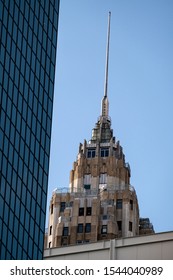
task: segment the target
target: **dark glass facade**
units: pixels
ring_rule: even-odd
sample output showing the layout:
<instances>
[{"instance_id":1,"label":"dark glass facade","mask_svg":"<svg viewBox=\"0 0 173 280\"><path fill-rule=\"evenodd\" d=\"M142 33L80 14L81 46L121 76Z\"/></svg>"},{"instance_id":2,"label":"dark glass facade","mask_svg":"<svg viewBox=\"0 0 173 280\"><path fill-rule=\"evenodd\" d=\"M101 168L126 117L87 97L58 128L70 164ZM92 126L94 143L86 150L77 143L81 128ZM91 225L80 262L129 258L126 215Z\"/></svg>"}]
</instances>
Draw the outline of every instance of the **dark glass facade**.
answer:
<instances>
[{"instance_id":1,"label":"dark glass facade","mask_svg":"<svg viewBox=\"0 0 173 280\"><path fill-rule=\"evenodd\" d=\"M43 253L47 192L50 146L53 100L55 69L59 7L59 0L0 0L0 259L42 259Z\"/></svg>"}]
</instances>

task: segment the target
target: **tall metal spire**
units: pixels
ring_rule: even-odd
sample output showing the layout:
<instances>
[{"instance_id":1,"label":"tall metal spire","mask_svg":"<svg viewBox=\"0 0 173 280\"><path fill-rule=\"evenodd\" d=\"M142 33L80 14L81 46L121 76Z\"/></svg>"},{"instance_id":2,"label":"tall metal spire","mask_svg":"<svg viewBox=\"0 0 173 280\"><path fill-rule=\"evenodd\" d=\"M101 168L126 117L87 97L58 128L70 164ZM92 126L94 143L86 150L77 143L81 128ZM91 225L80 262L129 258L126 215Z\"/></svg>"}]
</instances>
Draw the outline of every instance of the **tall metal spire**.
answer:
<instances>
[{"instance_id":1,"label":"tall metal spire","mask_svg":"<svg viewBox=\"0 0 173 280\"><path fill-rule=\"evenodd\" d=\"M109 105L108 98L107 98L108 82L108 70L109 54L109 49L110 33L110 24L111 12L109 12L108 20L108 24L107 39L106 57L106 61L105 76L104 94L104 96L102 100L101 112L101 116L107 116L108 118Z\"/></svg>"},{"instance_id":2,"label":"tall metal spire","mask_svg":"<svg viewBox=\"0 0 173 280\"><path fill-rule=\"evenodd\" d=\"M109 54L109 49L110 33L110 24L111 12L109 12L108 23L107 39L107 43L106 56L106 61L105 76L105 83L104 96L107 96L108 80L108 70Z\"/></svg>"}]
</instances>

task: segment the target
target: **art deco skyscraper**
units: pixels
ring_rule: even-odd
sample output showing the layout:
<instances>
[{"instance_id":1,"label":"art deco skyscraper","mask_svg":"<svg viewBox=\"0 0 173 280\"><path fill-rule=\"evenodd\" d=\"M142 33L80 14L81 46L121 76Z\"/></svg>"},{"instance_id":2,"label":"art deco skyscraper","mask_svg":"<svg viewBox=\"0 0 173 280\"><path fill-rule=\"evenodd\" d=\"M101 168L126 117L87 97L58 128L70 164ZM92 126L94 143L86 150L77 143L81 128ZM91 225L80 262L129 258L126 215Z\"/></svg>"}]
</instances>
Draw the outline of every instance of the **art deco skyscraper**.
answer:
<instances>
[{"instance_id":1,"label":"art deco skyscraper","mask_svg":"<svg viewBox=\"0 0 173 280\"><path fill-rule=\"evenodd\" d=\"M49 163L51 130L54 86L57 39L59 8L59 0L0 0L0 94L0 259L42 259L43 250L46 208Z\"/></svg>"},{"instance_id":2,"label":"art deco skyscraper","mask_svg":"<svg viewBox=\"0 0 173 280\"><path fill-rule=\"evenodd\" d=\"M109 115L108 88L108 71L109 51L110 29L110 12L109 14L107 43L105 81L104 94L101 104L101 113L94 127L90 141L85 140L83 144L79 143L79 151L76 160L70 173L70 181L68 193L63 193L58 189L54 190L50 203L49 224L46 247L58 247L98 241L101 240L118 238L135 236L140 234L153 233L153 229L148 219L143 219L143 228L139 227L140 222L138 201L135 189L130 184L130 177L131 175L130 166L125 160L125 156L122 148L120 144L113 135L113 131L111 127L111 119Z\"/></svg>"}]
</instances>

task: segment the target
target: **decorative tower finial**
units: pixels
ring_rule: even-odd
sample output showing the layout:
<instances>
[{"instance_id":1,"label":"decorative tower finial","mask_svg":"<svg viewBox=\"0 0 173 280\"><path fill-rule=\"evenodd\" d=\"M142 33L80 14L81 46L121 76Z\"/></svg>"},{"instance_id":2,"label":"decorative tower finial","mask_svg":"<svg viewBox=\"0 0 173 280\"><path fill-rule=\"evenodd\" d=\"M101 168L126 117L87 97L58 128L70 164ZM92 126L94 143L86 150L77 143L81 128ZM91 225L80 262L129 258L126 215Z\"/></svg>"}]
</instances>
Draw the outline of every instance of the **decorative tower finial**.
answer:
<instances>
[{"instance_id":1,"label":"decorative tower finial","mask_svg":"<svg viewBox=\"0 0 173 280\"><path fill-rule=\"evenodd\" d=\"M104 96L102 100L102 107L101 112L102 110L101 115L104 116L108 116L109 106L108 98L107 97L108 81L108 70L109 54L109 49L110 33L110 24L111 12L109 12L108 20L108 24L107 39L107 43L106 56L106 60L105 77L105 81L104 92Z\"/></svg>"},{"instance_id":2,"label":"decorative tower finial","mask_svg":"<svg viewBox=\"0 0 173 280\"><path fill-rule=\"evenodd\" d=\"M108 70L109 54L109 49L110 33L110 24L111 12L109 12L108 23L108 29L107 38L107 42L106 57L106 62L105 77L105 85L104 96L107 96L108 80Z\"/></svg>"}]
</instances>

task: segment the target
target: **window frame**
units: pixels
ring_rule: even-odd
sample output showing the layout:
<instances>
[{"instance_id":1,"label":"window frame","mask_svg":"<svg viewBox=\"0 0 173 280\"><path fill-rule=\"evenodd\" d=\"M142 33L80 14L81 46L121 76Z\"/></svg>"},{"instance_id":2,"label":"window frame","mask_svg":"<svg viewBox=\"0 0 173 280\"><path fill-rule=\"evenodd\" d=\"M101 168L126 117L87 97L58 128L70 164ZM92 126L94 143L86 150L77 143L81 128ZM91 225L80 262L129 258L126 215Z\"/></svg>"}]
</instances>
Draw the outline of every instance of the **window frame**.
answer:
<instances>
[{"instance_id":1,"label":"window frame","mask_svg":"<svg viewBox=\"0 0 173 280\"><path fill-rule=\"evenodd\" d=\"M108 229L107 225L102 225L101 230L101 234L107 234L107 229Z\"/></svg>"},{"instance_id":2,"label":"window frame","mask_svg":"<svg viewBox=\"0 0 173 280\"><path fill-rule=\"evenodd\" d=\"M84 216L84 207L79 207L79 216Z\"/></svg>"},{"instance_id":3,"label":"window frame","mask_svg":"<svg viewBox=\"0 0 173 280\"><path fill-rule=\"evenodd\" d=\"M132 232L133 230L133 224L130 220L129 222L129 231Z\"/></svg>"},{"instance_id":4,"label":"window frame","mask_svg":"<svg viewBox=\"0 0 173 280\"><path fill-rule=\"evenodd\" d=\"M62 201L64 202L60 202L60 212L64 212L64 211L66 207L66 202Z\"/></svg>"},{"instance_id":5,"label":"window frame","mask_svg":"<svg viewBox=\"0 0 173 280\"><path fill-rule=\"evenodd\" d=\"M85 233L90 233L91 231L91 223L86 223L85 226Z\"/></svg>"},{"instance_id":6,"label":"window frame","mask_svg":"<svg viewBox=\"0 0 173 280\"><path fill-rule=\"evenodd\" d=\"M117 221L118 231L122 231L122 221Z\"/></svg>"},{"instance_id":7,"label":"window frame","mask_svg":"<svg viewBox=\"0 0 173 280\"><path fill-rule=\"evenodd\" d=\"M123 207L123 200L121 199L117 199L116 202L116 209L122 209Z\"/></svg>"},{"instance_id":8,"label":"window frame","mask_svg":"<svg viewBox=\"0 0 173 280\"><path fill-rule=\"evenodd\" d=\"M68 236L69 234L69 227L63 227L63 228L62 236L65 237L63 236Z\"/></svg>"},{"instance_id":9,"label":"window frame","mask_svg":"<svg viewBox=\"0 0 173 280\"><path fill-rule=\"evenodd\" d=\"M79 223L81 224L78 224L77 229L77 233L83 233L83 227L84 229L83 224Z\"/></svg>"},{"instance_id":10,"label":"window frame","mask_svg":"<svg viewBox=\"0 0 173 280\"><path fill-rule=\"evenodd\" d=\"M86 210L86 216L91 216L92 214L92 207L87 207Z\"/></svg>"},{"instance_id":11,"label":"window frame","mask_svg":"<svg viewBox=\"0 0 173 280\"><path fill-rule=\"evenodd\" d=\"M52 224L49 229L49 235L52 235L52 227L53 229Z\"/></svg>"},{"instance_id":12,"label":"window frame","mask_svg":"<svg viewBox=\"0 0 173 280\"><path fill-rule=\"evenodd\" d=\"M101 148L100 151L100 156L103 157L108 157L109 155L109 148Z\"/></svg>"},{"instance_id":13,"label":"window frame","mask_svg":"<svg viewBox=\"0 0 173 280\"><path fill-rule=\"evenodd\" d=\"M87 152L87 158L94 158L96 155L96 149L92 149L94 148L90 149L92 148L88 149Z\"/></svg>"},{"instance_id":14,"label":"window frame","mask_svg":"<svg viewBox=\"0 0 173 280\"><path fill-rule=\"evenodd\" d=\"M130 200L130 210L133 210L133 200Z\"/></svg>"}]
</instances>

